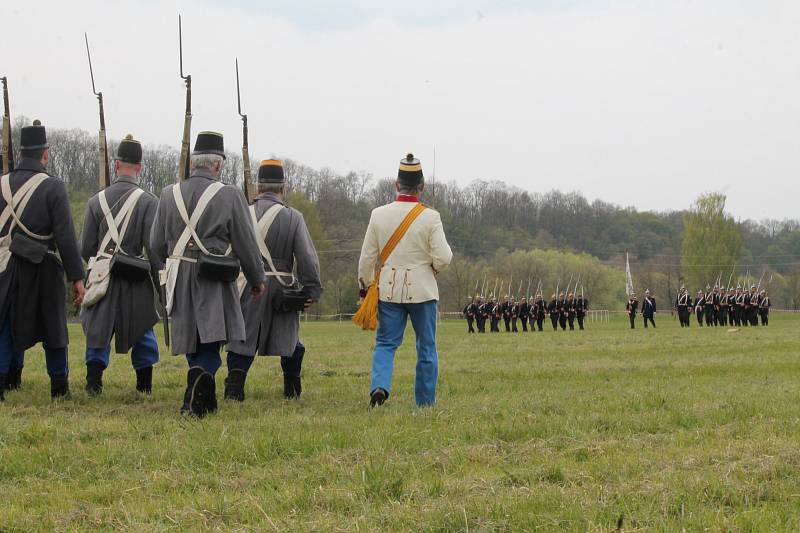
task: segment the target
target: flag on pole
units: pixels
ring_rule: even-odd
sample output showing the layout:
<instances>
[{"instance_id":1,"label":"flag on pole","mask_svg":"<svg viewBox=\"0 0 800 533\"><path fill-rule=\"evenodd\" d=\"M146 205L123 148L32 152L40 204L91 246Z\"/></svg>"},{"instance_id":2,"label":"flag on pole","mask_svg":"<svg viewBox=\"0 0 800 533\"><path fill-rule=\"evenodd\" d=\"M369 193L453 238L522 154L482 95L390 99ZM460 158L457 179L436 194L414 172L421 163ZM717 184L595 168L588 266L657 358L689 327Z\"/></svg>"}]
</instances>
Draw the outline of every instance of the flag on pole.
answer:
<instances>
[{"instance_id":1,"label":"flag on pole","mask_svg":"<svg viewBox=\"0 0 800 533\"><path fill-rule=\"evenodd\" d=\"M634 288L632 276L630 267L628 254L626 252L626 294L629 296L634 293Z\"/></svg>"}]
</instances>

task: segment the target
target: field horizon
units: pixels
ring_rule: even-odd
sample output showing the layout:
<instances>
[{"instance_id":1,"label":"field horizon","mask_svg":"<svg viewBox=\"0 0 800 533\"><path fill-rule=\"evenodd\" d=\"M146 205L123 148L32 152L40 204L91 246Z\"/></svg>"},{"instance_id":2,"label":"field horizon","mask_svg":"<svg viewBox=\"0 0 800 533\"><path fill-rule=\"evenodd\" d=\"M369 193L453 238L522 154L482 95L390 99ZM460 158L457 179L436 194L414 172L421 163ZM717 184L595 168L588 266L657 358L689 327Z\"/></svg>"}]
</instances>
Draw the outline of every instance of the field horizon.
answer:
<instances>
[{"instance_id":1,"label":"field horizon","mask_svg":"<svg viewBox=\"0 0 800 533\"><path fill-rule=\"evenodd\" d=\"M625 316L613 315L610 324L590 323L587 331L467 335L465 321L447 320L439 326L440 378L437 405L421 410L413 405L414 335L410 328L397 358L392 397L383 408L368 410L370 359L375 334L362 332L347 322L307 322L300 329L307 351L301 400L284 401L278 359L258 358L250 374L243 405L221 400L225 367L217 375L219 413L199 421L178 416L185 381L186 359L164 355L155 370L152 397L137 394L129 356L112 356L101 398L89 398L84 391L83 337L79 325L70 324L71 398L52 403L40 347L28 352L22 390L9 393L0 408L0 475L6 504L0 508L0 531L123 529L138 530L510 531L537 530L613 531L622 517L625 530L791 531L800 529L799 378L797 315L775 313L768 328L681 328L670 315L658 315L658 330L629 329Z\"/></svg>"}]
</instances>

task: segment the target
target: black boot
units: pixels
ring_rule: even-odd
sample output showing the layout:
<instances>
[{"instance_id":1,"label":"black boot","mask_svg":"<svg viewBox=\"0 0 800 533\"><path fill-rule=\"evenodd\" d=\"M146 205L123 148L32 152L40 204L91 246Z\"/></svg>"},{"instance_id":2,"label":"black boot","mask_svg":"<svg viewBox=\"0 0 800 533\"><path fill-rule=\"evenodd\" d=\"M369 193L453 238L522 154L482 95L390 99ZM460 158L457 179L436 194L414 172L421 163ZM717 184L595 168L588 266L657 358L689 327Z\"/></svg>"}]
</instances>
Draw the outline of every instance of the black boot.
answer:
<instances>
[{"instance_id":1,"label":"black boot","mask_svg":"<svg viewBox=\"0 0 800 533\"><path fill-rule=\"evenodd\" d=\"M289 399L295 398L296 395L294 385L294 377L285 373L284 373L283 377L284 381L284 398Z\"/></svg>"},{"instance_id":2,"label":"black boot","mask_svg":"<svg viewBox=\"0 0 800 533\"><path fill-rule=\"evenodd\" d=\"M4 397L5 389L6 391L7 375L5 374L0 374L0 402L4 402L5 398Z\"/></svg>"},{"instance_id":3,"label":"black boot","mask_svg":"<svg viewBox=\"0 0 800 533\"><path fill-rule=\"evenodd\" d=\"M224 399L242 402L245 400L244 388L247 375L247 371L240 369L231 369L229 372L227 377L224 382Z\"/></svg>"},{"instance_id":4,"label":"black boot","mask_svg":"<svg viewBox=\"0 0 800 533\"><path fill-rule=\"evenodd\" d=\"M51 399L57 399L69 396L69 385L68 376L62 376L60 377L51 377Z\"/></svg>"},{"instance_id":5,"label":"black boot","mask_svg":"<svg viewBox=\"0 0 800 533\"><path fill-rule=\"evenodd\" d=\"M205 408L206 414L212 414L216 412L218 407L216 393L215 378L212 374L205 372L201 379L204 392L203 397L205 404Z\"/></svg>"},{"instance_id":6,"label":"black boot","mask_svg":"<svg viewBox=\"0 0 800 533\"><path fill-rule=\"evenodd\" d=\"M5 386L5 390L16 390L21 387L21 383L22 367L16 367L12 366L9 370L6 379Z\"/></svg>"},{"instance_id":7,"label":"black boot","mask_svg":"<svg viewBox=\"0 0 800 533\"><path fill-rule=\"evenodd\" d=\"M146 394L150 394L152 391L152 384L153 366L148 367L136 370L136 375L137 381L136 386L136 390L142 393Z\"/></svg>"},{"instance_id":8,"label":"black boot","mask_svg":"<svg viewBox=\"0 0 800 533\"><path fill-rule=\"evenodd\" d=\"M302 391L301 380L300 376L295 376L293 379L294 390L295 392L296 398L300 398Z\"/></svg>"},{"instance_id":9,"label":"black boot","mask_svg":"<svg viewBox=\"0 0 800 533\"><path fill-rule=\"evenodd\" d=\"M184 401L180 412L199 417L205 416L204 402L202 400L202 391L199 385L200 379L205 372L201 367L191 367L187 374L187 386L184 397Z\"/></svg>"},{"instance_id":10,"label":"black boot","mask_svg":"<svg viewBox=\"0 0 800 533\"><path fill-rule=\"evenodd\" d=\"M371 394L370 404L370 408L383 405L388 397L388 392L381 388L376 388Z\"/></svg>"},{"instance_id":11,"label":"black boot","mask_svg":"<svg viewBox=\"0 0 800 533\"><path fill-rule=\"evenodd\" d=\"M91 361L87 363L86 392L91 396L96 396L101 394L103 386L102 379L104 368L103 364L95 361Z\"/></svg>"}]
</instances>

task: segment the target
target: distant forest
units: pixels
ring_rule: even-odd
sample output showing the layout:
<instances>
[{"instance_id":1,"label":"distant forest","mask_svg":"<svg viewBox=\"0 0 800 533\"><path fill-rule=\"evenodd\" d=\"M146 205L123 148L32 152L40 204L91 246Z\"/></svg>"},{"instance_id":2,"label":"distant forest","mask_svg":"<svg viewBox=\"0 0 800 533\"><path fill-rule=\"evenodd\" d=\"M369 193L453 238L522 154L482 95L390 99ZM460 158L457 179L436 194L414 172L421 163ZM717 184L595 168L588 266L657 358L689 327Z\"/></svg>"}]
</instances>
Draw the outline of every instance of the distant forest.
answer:
<instances>
[{"instance_id":1,"label":"distant forest","mask_svg":"<svg viewBox=\"0 0 800 533\"><path fill-rule=\"evenodd\" d=\"M681 270L685 211L643 212L598 200L590 202L579 192L530 192L496 181L478 180L464 186L451 182L428 183L423 200L441 212L447 236L456 255L454 268L442 273L442 309L449 312L459 311L468 295L506 284L497 294L520 296L533 293L541 280L545 297L572 279L571 289L580 278L593 307L617 310L624 306L624 260L628 251L637 291L649 288L664 302L660 308L667 311L683 278ZM356 307L356 266L362 238L372 209L394 199L393 177L374 177L361 171L339 174L327 168L315 169L291 160L283 160L291 192L290 203L305 214L320 255L326 293L314 312L320 315L353 312ZM762 286L766 287L768 278L775 307L800 308L800 223L796 220L736 220L743 241L735 273L732 265L719 265L719 272L706 281L713 285L718 277L744 283L747 272L756 284L767 268ZM68 184L79 229L86 201L97 189L97 134L74 130L50 130L51 161L49 170ZM178 150L165 146L145 146L141 185L156 195L177 176ZM223 181L241 185L242 165L240 154L231 152L227 159ZM250 155L255 170L261 154L254 152ZM237 145L238 137L227 138L228 147ZM112 153L118 142L109 140L109 148ZM25 119L16 119L17 131ZM688 287L695 293L700 287Z\"/></svg>"}]
</instances>

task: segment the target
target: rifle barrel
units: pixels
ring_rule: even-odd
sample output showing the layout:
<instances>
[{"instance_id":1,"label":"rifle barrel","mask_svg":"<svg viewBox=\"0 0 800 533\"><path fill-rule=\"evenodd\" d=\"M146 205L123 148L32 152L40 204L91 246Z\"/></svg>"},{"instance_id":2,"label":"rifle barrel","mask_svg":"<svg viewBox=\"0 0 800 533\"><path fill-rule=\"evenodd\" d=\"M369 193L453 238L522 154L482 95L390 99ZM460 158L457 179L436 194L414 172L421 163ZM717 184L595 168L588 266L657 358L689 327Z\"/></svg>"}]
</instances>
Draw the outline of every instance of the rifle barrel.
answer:
<instances>
[{"instance_id":1,"label":"rifle barrel","mask_svg":"<svg viewBox=\"0 0 800 533\"><path fill-rule=\"evenodd\" d=\"M3 88L4 111L2 127L3 158L2 169L3 174L9 174L14 168L14 154L12 137L11 132L11 126L10 107L7 77L0 78Z\"/></svg>"}]
</instances>

